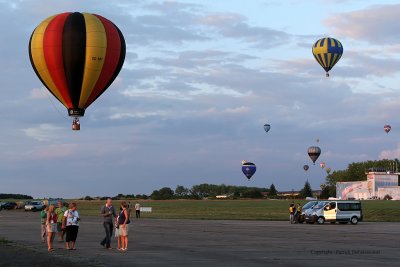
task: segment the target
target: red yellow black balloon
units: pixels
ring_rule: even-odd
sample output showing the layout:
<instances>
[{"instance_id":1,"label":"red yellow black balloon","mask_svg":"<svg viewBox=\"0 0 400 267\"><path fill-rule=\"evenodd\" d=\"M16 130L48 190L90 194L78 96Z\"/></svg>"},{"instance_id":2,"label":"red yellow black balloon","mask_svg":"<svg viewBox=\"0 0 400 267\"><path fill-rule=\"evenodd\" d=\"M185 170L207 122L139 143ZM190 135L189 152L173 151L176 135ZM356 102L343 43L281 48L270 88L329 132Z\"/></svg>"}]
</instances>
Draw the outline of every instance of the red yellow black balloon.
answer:
<instances>
[{"instance_id":1,"label":"red yellow black balloon","mask_svg":"<svg viewBox=\"0 0 400 267\"><path fill-rule=\"evenodd\" d=\"M68 110L69 116L74 117L74 122L79 117L83 116L86 108L96 100L114 81L121 69L125 58L126 50L125 40L121 32L115 24L100 15L75 12L69 12L51 16L38 25L32 34L29 44L29 55L32 66L37 75L44 85Z\"/></svg>"}]
</instances>

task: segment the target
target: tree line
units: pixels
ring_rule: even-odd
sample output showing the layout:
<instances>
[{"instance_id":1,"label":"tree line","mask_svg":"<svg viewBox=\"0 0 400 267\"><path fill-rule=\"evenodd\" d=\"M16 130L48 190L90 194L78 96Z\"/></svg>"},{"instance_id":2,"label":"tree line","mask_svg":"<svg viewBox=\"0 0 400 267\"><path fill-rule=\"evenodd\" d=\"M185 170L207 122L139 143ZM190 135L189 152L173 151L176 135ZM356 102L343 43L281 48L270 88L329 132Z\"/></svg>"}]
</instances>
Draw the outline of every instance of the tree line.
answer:
<instances>
[{"instance_id":1,"label":"tree line","mask_svg":"<svg viewBox=\"0 0 400 267\"><path fill-rule=\"evenodd\" d=\"M0 199L33 199L33 197L28 195L18 194L7 194L1 193L0 195Z\"/></svg>"}]
</instances>

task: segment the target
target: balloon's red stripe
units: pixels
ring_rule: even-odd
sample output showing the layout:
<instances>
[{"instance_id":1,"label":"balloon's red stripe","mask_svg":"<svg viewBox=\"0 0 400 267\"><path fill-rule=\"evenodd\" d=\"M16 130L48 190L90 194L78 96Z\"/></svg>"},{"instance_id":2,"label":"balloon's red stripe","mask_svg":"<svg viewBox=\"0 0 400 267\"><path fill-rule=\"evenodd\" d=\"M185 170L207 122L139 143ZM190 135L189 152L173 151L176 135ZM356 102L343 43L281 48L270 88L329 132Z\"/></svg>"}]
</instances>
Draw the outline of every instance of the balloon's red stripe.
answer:
<instances>
[{"instance_id":1,"label":"balloon's red stripe","mask_svg":"<svg viewBox=\"0 0 400 267\"><path fill-rule=\"evenodd\" d=\"M46 62L49 72L58 90L66 103L62 103L67 107L72 108L72 104L70 96L70 92L67 86L64 68L62 52L63 32L64 25L66 18L72 13L62 13L57 16L51 21L46 29L43 42L43 49Z\"/></svg>"},{"instance_id":2,"label":"balloon's red stripe","mask_svg":"<svg viewBox=\"0 0 400 267\"><path fill-rule=\"evenodd\" d=\"M103 25L104 26L107 38L107 46L106 55L103 67L101 73L97 82L89 98L85 105L85 109L104 92L112 81L111 80L117 68L120 56L121 50L121 41L117 30L113 24L110 21L99 15L93 14L98 18L99 18Z\"/></svg>"}]
</instances>

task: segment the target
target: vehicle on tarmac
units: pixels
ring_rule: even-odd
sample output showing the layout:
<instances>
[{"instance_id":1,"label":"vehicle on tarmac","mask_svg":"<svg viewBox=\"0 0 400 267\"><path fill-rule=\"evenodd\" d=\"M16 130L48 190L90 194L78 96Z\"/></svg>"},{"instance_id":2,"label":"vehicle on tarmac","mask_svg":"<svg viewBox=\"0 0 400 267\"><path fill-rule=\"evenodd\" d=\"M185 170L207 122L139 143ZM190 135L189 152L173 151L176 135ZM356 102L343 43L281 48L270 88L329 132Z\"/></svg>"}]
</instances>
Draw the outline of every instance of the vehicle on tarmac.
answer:
<instances>
[{"instance_id":1,"label":"vehicle on tarmac","mask_svg":"<svg viewBox=\"0 0 400 267\"><path fill-rule=\"evenodd\" d=\"M302 207L302 211L299 217L298 222L300 223L304 223L305 219L306 212L310 209L311 209L316 205L317 205L319 201L313 200L315 201L310 201L303 205Z\"/></svg>"},{"instance_id":2,"label":"vehicle on tarmac","mask_svg":"<svg viewBox=\"0 0 400 267\"><path fill-rule=\"evenodd\" d=\"M306 215L306 222L322 224L326 222L334 223L338 222L342 224L346 224L350 222L350 223L354 225L363 220L363 216L362 209L360 201L329 201L322 206L324 207L319 208L320 204L316 205L319 206L317 209L313 207L311 214Z\"/></svg>"},{"instance_id":3,"label":"vehicle on tarmac","mask_svg":"<svg viewBox=\"0 0 400 267\"><path fill-rule=\"evenodd\" d=\"M44 206L43 202L39 201L33 201L28 203L24 206L24 210L27 212L28 211L38 211L42 210L43 206Z\"/></svg>"},{"instance_id":4,"label":"vehicle on tarmac","mask_svg":"<svg viewBox=\"0 0 400 267\"><path fill-rule=\"evenodd\" d=\"M18 205L16 204L18 203L12 202L8 202L4 203L1 205L1 209L9 210L16 209Z\"/></svg>"},{"instance_id":5,"label":"vehicle on tarmac","mask_svg":"<svg viewBox=\"0 0 400 267\"><path fill-rule=\"evenodd\" d=\"M304 220L306 223L313 224L316 222L313 217L312 214L324 207L327 202L328 204L328 201L317 201L317 203L311 208L304 210Z\"/></svg>"}]
</instances>

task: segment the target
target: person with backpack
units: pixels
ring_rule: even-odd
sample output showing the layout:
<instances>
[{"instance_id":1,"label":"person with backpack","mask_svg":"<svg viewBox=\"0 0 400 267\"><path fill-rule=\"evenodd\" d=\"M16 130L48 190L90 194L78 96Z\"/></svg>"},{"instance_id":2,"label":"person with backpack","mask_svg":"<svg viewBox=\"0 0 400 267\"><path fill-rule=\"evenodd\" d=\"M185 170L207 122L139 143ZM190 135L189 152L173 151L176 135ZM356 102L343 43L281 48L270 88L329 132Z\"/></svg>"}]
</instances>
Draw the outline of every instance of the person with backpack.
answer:
<instances>
[{"instance_id":1,"label":"person with backpack","mask_svg":"<svg viewBox=\"0 0 400 267\"><path fill-rule=\"evenodd\" d=\"M121 209L122 209L119 215L118 220L119 230L119 234L121 238L121 249L122 251L126 251L128 248L128 232L129 228L128 226L130 222L129 217L130 215L127 209L127 205L125 201L122 201L121 204Z\"/></svg>"}]
</instances>

